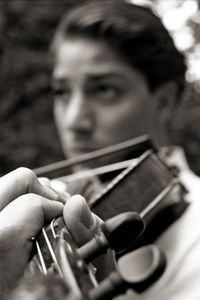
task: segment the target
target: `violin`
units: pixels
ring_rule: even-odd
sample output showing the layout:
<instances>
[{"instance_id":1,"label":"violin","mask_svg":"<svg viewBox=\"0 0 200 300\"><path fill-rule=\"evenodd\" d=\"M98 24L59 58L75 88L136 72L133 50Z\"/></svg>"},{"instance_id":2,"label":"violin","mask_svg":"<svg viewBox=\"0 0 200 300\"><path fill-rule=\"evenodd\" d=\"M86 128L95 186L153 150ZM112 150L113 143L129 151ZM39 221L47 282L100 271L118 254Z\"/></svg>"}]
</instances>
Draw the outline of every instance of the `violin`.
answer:
<instances>
[{"instance_id":1,"label":"violin","mask_svg":"<svg viewBox=\"0 0 200 300\"><path fill-rule=\"evenodd\" d=\"M91 195L85 195L89 206L94 212L104 220L126 211L134 211L140 214L145 221L146 229L143 238L143 243L152 243L164 230L168 226L183 213L187 206L185 199L186 189L179 180L176 173L172 168L167 165L160 151L156 149L149 137L144 135L100 150L85 154L75 158L34 170L38 176L49 176L54 179L54 174L60 180L66 182L70 189L71 182L75 185L75 189L72 189L73 193L81 193L76 187L79 187L82 179L88 180L92 177L99 176L106 181L104 185L96 188ZM101 166L91 170L86 170L72 174L62 176L70 167L96 160L100 157L118 157L115 155L123 155L124 160L115 162L105 166ZM95 183L91 182L95 187Z\"/></svg>"},{"instance_id":2,"label":"violin","mask_svg":"<svg viewBox=\"0 0 200 300\"><path fill-rule=\"evenodd\" d=\"M117 272L112 273L101 282L97 282L91 260L102 253L101 251L112 247L108 236L105 237L108 225L102 228L103 238L94 238L100 242L89 242L81 248L77 247L66 230L62 218L55 220L47 227L43 228L41 234L35 241L36 249L34 257L31 262L33 273L40 271L46 277L49 271L59 275L66 288L64 294L69 295L69 299L79 300L86 299L92 300L103 299L111 299L120 293L124 293L128 287L138 292L142 292L154 282L164 271L166 263L163 253L151 243L175 220L186 210L187 204L184 198L186 191L176 176L160 157L158 152L146 135L142 137L116 145L111 150L111 147L80 156L77 160L73 159L34 170L38 176L49 176L53 178L60 178L67 181L74 180L70 175L60 177L74 165L97 159L99 156L103 156L121 153L125 150L127 159L125 163L114 165L110 170L106 165L106 172L111 175L108 182L102 190L97 192L88 202L91 209L104 220L106 224L114 224L117 216L129 213L136 214L144 223L145 230L138 238L134 238L134 230L126 227L126 231L132 232L131 240L124 242L117 240L123 247L115 245L114 249L117 254ZM94 175L103 174L105 166L95 169ZM74 179L78 181L85 174L81 173ZM107 240L106 248L102 240ZM140 274L142 269L147 276ZM87 173L86 177L90 178L91 173ZM142 265L144 261L147 265Z\"/></svg>"}]
</instances>

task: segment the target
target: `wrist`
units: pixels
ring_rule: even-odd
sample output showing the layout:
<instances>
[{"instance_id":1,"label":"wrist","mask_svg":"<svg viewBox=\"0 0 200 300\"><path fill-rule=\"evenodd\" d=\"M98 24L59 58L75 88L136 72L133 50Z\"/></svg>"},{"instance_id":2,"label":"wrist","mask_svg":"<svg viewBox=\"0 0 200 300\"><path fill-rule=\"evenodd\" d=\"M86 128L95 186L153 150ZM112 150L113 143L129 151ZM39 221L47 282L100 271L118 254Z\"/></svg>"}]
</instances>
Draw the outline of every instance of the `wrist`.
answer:
<instances>
[{"instance_id":1,"label":"wrist","mask_svg":"<svg viewBox=\"0 0 200 300\"><path fill-rule=\"evenodd\" d=\"M0 294L4 295L11 291L15 287L16 283L21 277L28 262L32 248L32 241L25 240L21 237L19 232L18 232L17 228L6 228L1 228L0 233ZM3 296L1 296L0 299L3 299Z\"/></svg>"}]
</instances>

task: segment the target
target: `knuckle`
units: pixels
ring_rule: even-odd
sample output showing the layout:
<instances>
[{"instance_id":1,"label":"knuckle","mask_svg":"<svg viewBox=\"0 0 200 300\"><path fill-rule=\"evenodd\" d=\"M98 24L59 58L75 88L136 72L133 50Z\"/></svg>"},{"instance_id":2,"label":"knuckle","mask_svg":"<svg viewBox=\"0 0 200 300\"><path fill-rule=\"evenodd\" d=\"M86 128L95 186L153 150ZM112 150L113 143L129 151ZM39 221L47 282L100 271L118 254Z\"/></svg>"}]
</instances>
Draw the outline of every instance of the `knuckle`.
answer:
<instances>
[{"instance_id":1,"label":"knuckle","mask_svg":"<svg viewBox=\"0 0 200 300\"><path fill-rule=\"evenodd\" d=\"M20 174L25 178L29 180L34 180L36 177L35 173L30 169L25 167L21 167L17 169L18 173Z\"/></svg>"},{"instance_id":2,"label":"knuckle","mask_svg":"<svg viewBox=\"0 0 200 300\"><path fill-rule=\"evenodd\" d=\"M19 169L18 167L18 173L19 175L18 180L22 182L23 179L24 185L26 187L27 191L29 191L31 192L35 190L35 184L37 177L35 173L30 169L24 167L20 167Z\"/></svg>"}]
</instances>

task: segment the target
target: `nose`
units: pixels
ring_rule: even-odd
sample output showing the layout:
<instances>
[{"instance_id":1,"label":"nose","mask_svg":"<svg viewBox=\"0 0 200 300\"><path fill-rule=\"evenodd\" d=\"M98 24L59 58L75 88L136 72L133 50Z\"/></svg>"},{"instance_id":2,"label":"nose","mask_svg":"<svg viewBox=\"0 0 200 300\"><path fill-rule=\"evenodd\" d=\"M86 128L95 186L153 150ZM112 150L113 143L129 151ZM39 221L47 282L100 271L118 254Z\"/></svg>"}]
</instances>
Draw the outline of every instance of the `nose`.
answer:
<instances>
[{"instance_id":1,"label":"nose","mask_svg":"<svg viewBox=\"0 0 200 300\"><path fill-rule=\"evenodd\" d=\"M65 126L66 128L74 131L83 132L87 132L91 130L93 126L93 121L91 103L88 103L87 98L83 93L78 92L71 95L70 101L65 105L64 118Z\"/></svg>"}]
</instances>

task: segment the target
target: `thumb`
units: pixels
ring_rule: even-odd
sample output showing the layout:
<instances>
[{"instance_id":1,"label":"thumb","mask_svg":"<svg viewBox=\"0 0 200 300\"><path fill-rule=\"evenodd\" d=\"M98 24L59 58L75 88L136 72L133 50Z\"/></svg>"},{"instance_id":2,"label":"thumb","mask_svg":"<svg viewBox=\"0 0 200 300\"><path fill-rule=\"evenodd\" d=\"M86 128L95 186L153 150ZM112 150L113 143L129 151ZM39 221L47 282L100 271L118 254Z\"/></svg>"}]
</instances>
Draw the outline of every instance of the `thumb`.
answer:
<instances>
[{"instance_id":1,"label":"thumb","mask_svg":"<svg viewBox=\"0 0 200 300\"><path fill-rule=\"evenodd\" d=\"M63 215L65 223L68 229L76 243L77 243L79 247L91 239L95 234L97 232L100 230L100 226L101 220L91 212L86 202L85 198L80 195L75 195L68 199L68 200L64 207L64 211Z\"/></svg>"}]
</instances>

